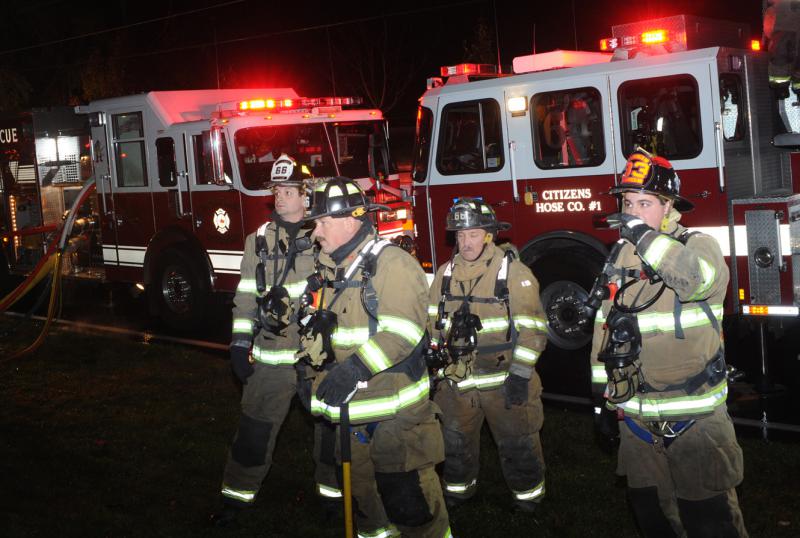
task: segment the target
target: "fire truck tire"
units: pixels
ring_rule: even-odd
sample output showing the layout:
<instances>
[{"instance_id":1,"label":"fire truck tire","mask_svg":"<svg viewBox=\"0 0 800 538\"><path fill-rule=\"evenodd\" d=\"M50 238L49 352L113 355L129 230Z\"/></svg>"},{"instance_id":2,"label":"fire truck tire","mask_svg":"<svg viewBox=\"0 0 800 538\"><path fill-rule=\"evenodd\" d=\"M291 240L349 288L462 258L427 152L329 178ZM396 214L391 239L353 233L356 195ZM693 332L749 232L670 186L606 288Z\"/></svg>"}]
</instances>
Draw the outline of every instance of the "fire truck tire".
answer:
<instances>
[{"instance_id":1,"label":"fire truck tire","mask_svg":"<svg viewBox=\"0 0 800 538\"><path fill-rule=\"evenodd\" d=\"M582 309L595 278L602 268L602 259L599 254L585 248L558 248L547 250L547 254L530 263L526 262L526 252L520 257L531 269L539 281L541 301L548 321L549 331L548 338L553 345L564 350L577 350L587 345L592 339L593 320L587 319Z\"/></svg>"},{"instance_id":2,"label":"fire truck tire","mask_svg":"<svg viewBox=\"0 0 800 538\"><path fill-rule=\"evenodd\" d=\"M204 318L204 313L209 297L209 288L203 276L190 256L182 250L176 249L168 249L161 255L149 290L152 295L152 303L155 307L157 315L164 324L173 329L184 331L200 327Z\"/></svg>"}]
</instances>

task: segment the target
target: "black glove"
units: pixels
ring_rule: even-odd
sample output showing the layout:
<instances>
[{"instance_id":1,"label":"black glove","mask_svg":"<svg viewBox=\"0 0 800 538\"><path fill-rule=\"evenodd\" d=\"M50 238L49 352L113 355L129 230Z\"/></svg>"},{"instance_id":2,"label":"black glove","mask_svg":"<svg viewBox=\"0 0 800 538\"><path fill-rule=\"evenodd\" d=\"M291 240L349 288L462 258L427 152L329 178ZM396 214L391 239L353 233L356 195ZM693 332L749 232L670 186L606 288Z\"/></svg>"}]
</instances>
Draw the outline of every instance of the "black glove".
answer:
<instances>
[{"instance_id":1,"label":"black glove","mask_svg":"<svg viewBox=\"0 0 800 538\"><path fill-rule=\"evenodd\" d=\"M328 405L337 407L344 403L347 398L356 388L357 382L368 380L372 375L357 356L353 355L332 368L321 382L317 390L316 395L317 399Z\"/></svg>"},{"instance_id":2,"label":"black glove","mask_svg":"<svg viewBox=\"0 0 800 538\"><path fill-rule=\"evenodd\" d=\"M620 435L618 414L616 409L610 409L603 403L600 408L600 413L595 413L594 416L595 429L601 440L606 446L604 448L610 448L614 446L618 443Z\"/></svg>"},{"instance_id":3,"label":"black glove","mask_svg":"<svg viewBox=\"0 0 800 538\"><path fill-rule=\"evenodd\" d=\"M505 380L503 388L505 396L505 408L510 410L512 405L522 405L528 400L528 389L529 379L520 376L512 373Z\"/></svg>"},{"instance_id":4,"label":"black glove","mask_svg":"<svg viewBox=\"0 0 800 538\"><path fill-rule=\"evenodd\" d=\"M250 352L248 348L237 346L230 346L230 355L231 367L234 373L243 384L247 384L247 378L254 373L254 368L249 359Z\"/></svg>"},{"instance_id":5,"label":"black glove","mask_svg":"<svg viewBox=\"0 0 800 538\"><path fill-rule=\"evenodd\" d=\"M653 229L638 217L624 213L615 215L622 224L620 228L620 233L621 237L635 245L639 242L644 234Z\"/></svg>"}]
</instances>

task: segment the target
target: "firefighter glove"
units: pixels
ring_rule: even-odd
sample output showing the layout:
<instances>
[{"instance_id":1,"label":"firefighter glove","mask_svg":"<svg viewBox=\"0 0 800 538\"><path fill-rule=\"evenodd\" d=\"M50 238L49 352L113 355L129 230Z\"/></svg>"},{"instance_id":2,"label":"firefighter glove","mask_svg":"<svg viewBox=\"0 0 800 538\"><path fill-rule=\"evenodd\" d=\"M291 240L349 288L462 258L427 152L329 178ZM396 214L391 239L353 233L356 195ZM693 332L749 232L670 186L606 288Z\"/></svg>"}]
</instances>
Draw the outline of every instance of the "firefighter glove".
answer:
<instances>
[{"instance_id":1,"label":"firefighter glove","mask_svg":"<svg viewBox=\"0 0 800 538\"><path fill-rule=\"evenodd\" d=\"M620 213L615 215L621 223L620 232L621 237L636 246L641 239L648 231L652 231L653 229L638 217L624 213ZM610 216L608 220L612 220Z\"/></svg>"},{"instance_id":2,"label":"firefighter glove","mask_svg":"<svg viewBox=\"0 0 800 538\"><path fill-rule=\"evenodd\" d=\"M237 346L230 346L230 359L233 372L242 384L247 384L247 378L254 373L254 368L250 360L250 352L248 348Z\"/></svg>"},{"instance_id":3,"label":"firefighter glove","mask_svg":"<svg viewBox=\"0 0 800 538\"><path fill-rule=\"evenodd\" d=\"M327 352L324 349L323 333L314 333L310 331L300 337L300 350L295 354L295 358L306 361L312 366L319 369L328 358Z\"/></svg>"},{"instance_id":4,"label":"firefighter glove","mask_svg":"<svg viewBox=\"0 0 800 538\"><path fill-rule=\"evenodd\" d=\"M600 408L600 412L594 414L594 421L596 430L601 439L605 442L615 444L619 439L620 435L618 414L616 409L609 409L604 403Z\"/></svg>"},{"instance_id":5,"label":"firefighter glove","mask_svg":"<svg viewBox=\"0 0 800 538\"><path fill-rule=\"evenodd\" d=\"M528 388L529 380L521 376L511 373L505 380L503 388L505 396L505 408L510 410L512 405L522 405L528 400Z\"/></svg>"},{"instance_id":6,"label":"firefighter glove","mask_svg":"<svg viewBox=\"0 0 800 538\"><path fill-rule=\"evenodd\" d=\"M350 357L332 368L321 382L316 393L317 399L328 405L337 407L345 403L356 389L359 382L368 380L371 376L370 372L357 356L351 355Z\"/></svg>"}]
</instances>

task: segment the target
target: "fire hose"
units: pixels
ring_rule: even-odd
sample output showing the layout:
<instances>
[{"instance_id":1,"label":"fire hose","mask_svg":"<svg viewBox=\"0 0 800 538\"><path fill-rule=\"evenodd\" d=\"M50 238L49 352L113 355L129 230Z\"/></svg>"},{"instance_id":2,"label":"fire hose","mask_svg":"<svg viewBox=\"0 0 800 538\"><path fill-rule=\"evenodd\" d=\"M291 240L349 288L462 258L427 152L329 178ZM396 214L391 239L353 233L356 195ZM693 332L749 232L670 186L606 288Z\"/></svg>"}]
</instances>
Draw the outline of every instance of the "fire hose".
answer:
<instances>
[{"instance_id":1,"label":"fire hose","mask_svg":"<svg viewBox=\"0 0 800 538\"><path fill-rule=\"evenodd\" d=\"M44 254L35 267L23 282L0 301L0 312L5 312L14 304L33 289L46 277L50 274L50 295L46 319L42 330L32 344L22 350L0 360L2 362L15 359L31 353L38 349L44 341L55 315L57 305L60 303L59 299L61 287L61 266L67 240L70 235L76 219L78 210L83 204L95 187L95 178L90 178L84 185Z\"/></svg>"}]
</instances>

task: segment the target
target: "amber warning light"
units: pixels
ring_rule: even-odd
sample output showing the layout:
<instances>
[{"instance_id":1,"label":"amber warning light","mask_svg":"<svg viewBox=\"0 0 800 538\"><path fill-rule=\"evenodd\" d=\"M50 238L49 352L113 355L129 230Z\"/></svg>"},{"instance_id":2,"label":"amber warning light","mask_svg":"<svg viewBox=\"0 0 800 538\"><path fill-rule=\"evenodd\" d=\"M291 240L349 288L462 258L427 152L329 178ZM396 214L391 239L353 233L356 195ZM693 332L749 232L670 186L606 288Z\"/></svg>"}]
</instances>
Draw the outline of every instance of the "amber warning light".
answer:
<instances>
[{"instance_id":1,"label":"amber warning light","mask_svg":"<svg viewBox=\"0 0 800 538\"><path fill-rule=\"evenodd\" d=\"M669 42L669 32L665 29L654 29L643 32L639 35L635 35L600 39L600 51L612 51L620 47L630 47L640 45L655 45Z\"/></svg>"},{"instance_id":2,"label":"amber warning light","mask_svg":"<svg viewBox=\"0 0 800 538\"><path fill-rule=\"evenodd\" d=\"M755 39L751 40L751 50L756 51L760 51L761 49L761 41L759 40Z\"/></svg>"}]
</instances>

